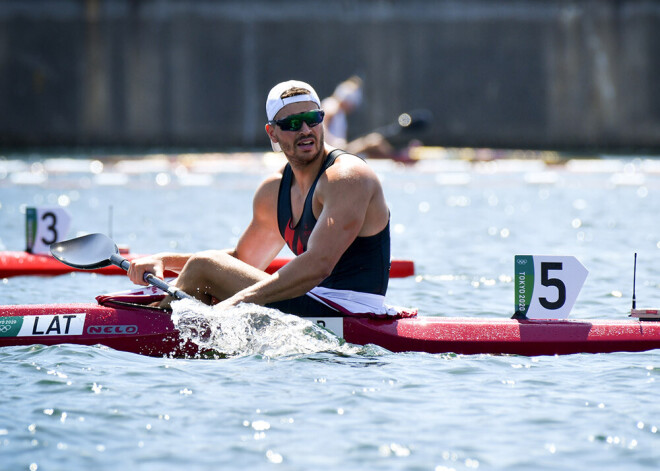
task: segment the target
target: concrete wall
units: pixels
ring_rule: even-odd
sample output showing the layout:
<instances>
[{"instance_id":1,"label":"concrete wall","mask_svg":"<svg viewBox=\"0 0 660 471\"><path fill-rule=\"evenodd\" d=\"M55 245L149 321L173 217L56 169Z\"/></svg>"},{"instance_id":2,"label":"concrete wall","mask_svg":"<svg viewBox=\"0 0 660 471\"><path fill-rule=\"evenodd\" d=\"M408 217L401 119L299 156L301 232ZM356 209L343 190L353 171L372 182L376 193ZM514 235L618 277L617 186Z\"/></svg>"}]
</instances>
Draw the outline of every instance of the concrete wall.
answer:
<instances>
[{"instance_id":1,"label":"concrete wall","mask_svg":"<svg viewBox=\"0 0 660 471\"><path fill-rule=\"evenodd\" d=\"M560 148L660 149L660 2L627 0L545 1L541 0L342 0L226 0L2 0L0 10L0 146L82 145L266 147L264 102L268 89L278 81L296 77L313 83L321 95L329 95L337 83L355 72L365 80L365 104L352 118L351 134L356 135L392 121L401 111L427 107L436 116L432 128L422 139L429 145Z\"/></svg>"}]
</instances>

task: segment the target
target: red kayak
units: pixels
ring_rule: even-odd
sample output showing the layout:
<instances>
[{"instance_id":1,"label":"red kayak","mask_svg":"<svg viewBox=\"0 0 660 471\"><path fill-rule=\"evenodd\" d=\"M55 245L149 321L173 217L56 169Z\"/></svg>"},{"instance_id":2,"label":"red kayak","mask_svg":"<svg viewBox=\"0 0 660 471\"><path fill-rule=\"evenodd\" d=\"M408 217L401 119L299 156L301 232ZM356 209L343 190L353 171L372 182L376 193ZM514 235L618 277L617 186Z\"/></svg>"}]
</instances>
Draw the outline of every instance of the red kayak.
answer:
<instances>
[{"instance_id":1,"label":"red kayak","mask_svg":"<svg viewBox=\"0 0 660 471\"><path fill-rule=\"evenodd\" d=\"M58 261L49 254L36 255L19 251L1 251L0 256L0 278L6 278L16 276L26 276L30 275L45 276L60 275L76 271L90 271L105 275L125 275L125 271L120 267L113 265L93 270L80 270L64 264ZM415 272L414 262L407 260L395 260L391 261L390 278L401 278L413 276ZM275 272L292 259L286 258L276 258L266 270L269 274ZM126 253L121 254L129 261L142 255ZM175 277L176 273L168 272L164 276Z\"/></svg>"},{"instance_id":2,"label":"red kayak","mask_svg":"<svg viewBox=\"0 0 660 471\"><path fill-rule=\"evenodd\" d=\"M375 344L394 352L412 351L433 353L547 355L580 353L635 352L660 348L660 322L627 319L623 320L518 320L510 319L423 317L419 316L387 320L355 317L319 318L309 317L310 321L324 325L348 342L355 344ZM118 350L153 356L168 355L190 357L199 353L196 345L189 341L182 342L169 314L157 309L138 305L109 301L105 305L85 304L67 304L0 306L0 347L37 344L50 345L67 343L86 345L101 344Z\"/></svg>"}]
</instances>

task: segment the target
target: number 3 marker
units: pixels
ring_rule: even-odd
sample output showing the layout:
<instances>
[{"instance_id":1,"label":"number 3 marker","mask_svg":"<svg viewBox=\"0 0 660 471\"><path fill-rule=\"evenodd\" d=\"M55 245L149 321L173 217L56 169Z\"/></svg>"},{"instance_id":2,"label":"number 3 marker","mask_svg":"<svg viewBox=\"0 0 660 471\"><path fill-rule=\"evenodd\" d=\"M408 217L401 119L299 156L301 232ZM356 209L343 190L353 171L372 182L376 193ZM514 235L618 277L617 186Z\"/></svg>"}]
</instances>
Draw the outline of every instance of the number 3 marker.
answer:
<instances>
[{"instance_id":1,"label":"number 3 marker","mask_svg":"<svg viewBox=\"0 0 660 471\"><path fill-rule=\"evenodd\" d=\"M71 217L68 211L61 207L28 207L26 210L26 251L35 254L50 253L49 248L50 244L63 240L66 236L70 225Z\"/></svg>"},{"instance_id":2,"label":"number 3 marker","mask_svg":"<svg viewBox=\"0 0 660 471\"><path fill-rule=\"evenodd\" d=\"M515 268L515 310L517 316L533 319L563 319L568 317L587 276L588 270L573 256L542 256L516 255L514 264Z\"/></svg>"}]
</instances>

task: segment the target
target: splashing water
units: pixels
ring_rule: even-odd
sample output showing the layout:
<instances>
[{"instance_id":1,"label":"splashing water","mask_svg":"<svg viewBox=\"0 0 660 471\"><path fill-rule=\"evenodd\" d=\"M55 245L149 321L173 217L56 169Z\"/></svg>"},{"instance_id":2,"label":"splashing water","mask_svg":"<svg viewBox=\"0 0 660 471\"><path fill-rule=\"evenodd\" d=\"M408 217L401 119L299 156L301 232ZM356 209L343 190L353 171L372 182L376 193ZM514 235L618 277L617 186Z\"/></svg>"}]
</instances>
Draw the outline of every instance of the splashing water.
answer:
<instances>
[{"instance_id":1,"label":"splashing water","mask_svg":"<svg viewBox=\"0 0 660 471\"><path fill-rule=\"evenodd\" d=\"M361 351L360 347L349 344L324 328L303 318L254 304L242 304L227 310L218 310L191 300L182 300L172 303L173 314L172 319L182 339L191 341L200 347L200 351L210 351L214 357L232 357L254 355L262 355L268 357L281 357L290 355L323 352L333 352L346 355L352 355Z\"/></svg>"}]
</instances>

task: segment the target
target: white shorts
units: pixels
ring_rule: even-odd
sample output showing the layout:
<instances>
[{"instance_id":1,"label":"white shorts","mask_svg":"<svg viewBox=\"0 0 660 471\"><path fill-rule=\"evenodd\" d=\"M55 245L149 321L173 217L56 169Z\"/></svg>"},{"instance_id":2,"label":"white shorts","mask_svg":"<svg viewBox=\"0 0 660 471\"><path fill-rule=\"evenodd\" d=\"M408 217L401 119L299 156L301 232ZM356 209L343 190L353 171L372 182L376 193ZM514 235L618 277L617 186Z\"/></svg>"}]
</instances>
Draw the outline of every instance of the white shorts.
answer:
<instances>
[{"instance_id":1,"label":"white shorts","mask_svg":"<svg viewBox=\"0 0 660 471\"><path fill-rule=\"evenodd\" d=\"M348 316L387 317L412 317L417 314L417 310L413 309L390 306L385 303L385 296L381 295L347 290L340 290L321 287L316 287L309 291L306 295Z\"/></svg>"}]
</instances>

